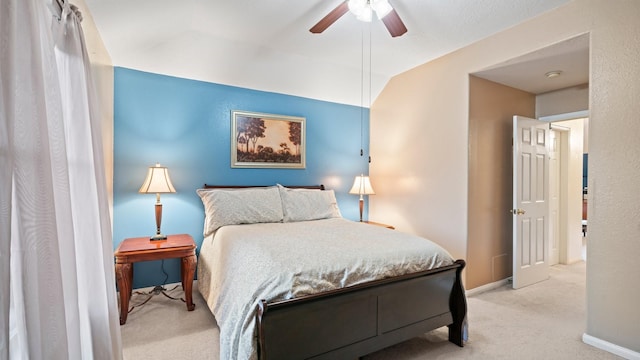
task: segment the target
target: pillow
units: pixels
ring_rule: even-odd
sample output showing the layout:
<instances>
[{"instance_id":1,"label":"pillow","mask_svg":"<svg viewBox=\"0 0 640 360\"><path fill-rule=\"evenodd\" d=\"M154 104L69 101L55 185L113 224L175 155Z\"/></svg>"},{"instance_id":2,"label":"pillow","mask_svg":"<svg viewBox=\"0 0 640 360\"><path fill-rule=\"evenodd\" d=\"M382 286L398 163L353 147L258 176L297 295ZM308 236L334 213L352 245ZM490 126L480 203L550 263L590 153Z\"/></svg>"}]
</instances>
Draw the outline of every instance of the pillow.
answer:
<instances>
[{"instance_id":1,"label":"pillow","mask_svg":"<svg viewBox=\"0 0 640 360\"><path fill-rule=\"evenodd\" d=\"M278 222L282 222L283 218L283 212L281 198L277 187L267 187L265 188L229 189L200 189L196 190L203 203L205 211L205 220L203 233L205 237L212 233L222 226L229 225L259 223Z\"/></svg>"},{"instance_id":2,"label":"pillow","mask_svg":"<svg viewBox=\"0 0 640 360\"><path fill-rule=\"evenodd\" d=\"M335 195L333 190L292 189L283 186L278 184L278 187L282 201L283 217L283 222L291 222L313 220L329 218L341 217Z\"/></svg>"}]
</instances>

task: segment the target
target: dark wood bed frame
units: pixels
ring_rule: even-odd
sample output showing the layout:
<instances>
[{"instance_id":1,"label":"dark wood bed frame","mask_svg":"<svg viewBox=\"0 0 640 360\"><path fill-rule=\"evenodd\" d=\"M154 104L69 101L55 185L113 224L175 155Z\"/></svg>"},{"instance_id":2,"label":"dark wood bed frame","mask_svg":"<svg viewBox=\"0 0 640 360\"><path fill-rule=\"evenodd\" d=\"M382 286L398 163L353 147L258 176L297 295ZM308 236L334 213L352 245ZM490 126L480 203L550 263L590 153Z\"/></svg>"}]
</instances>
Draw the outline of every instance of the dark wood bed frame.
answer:
<instances>
[{"instance_id":1,"label":"dark wood bed frame","mask_svg":"<svg viewBox=\"0 0 640 360\"><path fill-rule=\"evenodd\" d=\"M462 347L466 330L466 298L461 276L465 264L464 260L457 260L454 264L429 270L375 281L294 299L274 302L260 301L257 311L258 351L260 360L285 359L353 359L415 337L434 329L448 325L449 341ZM205 184L204 188L244 188L249 186L215 186ZM287 186L293 188L324 189L324 185L314 186Z\"/></svg>"}]
</instances>

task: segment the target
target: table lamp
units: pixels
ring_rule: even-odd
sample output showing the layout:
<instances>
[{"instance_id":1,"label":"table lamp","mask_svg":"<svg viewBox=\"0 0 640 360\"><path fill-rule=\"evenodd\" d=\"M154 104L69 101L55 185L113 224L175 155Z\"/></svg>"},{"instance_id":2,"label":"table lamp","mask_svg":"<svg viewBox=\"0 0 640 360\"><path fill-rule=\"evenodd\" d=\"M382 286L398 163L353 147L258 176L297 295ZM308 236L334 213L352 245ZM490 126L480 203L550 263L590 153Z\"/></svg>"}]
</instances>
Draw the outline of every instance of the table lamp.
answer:
<instances>
[{"instance_id":1,"label":"table lamp","mask_svg":"<svg viewBox=\"0 0 640 360\"><path fill-rule=\"evenodd\" d=\"M156 193L155 215L156 221L156 234L150 237L150 240L165 240L168 236L161 234L162 206L160 199L160 193L176 193L175 189L172 184L169 175L167 167L161 166L158 162L155 166L149 167L145 181L139 190L139 193Z\"/></svg>"},{"instance_id":2,"label":"table lamp","mask_svg":"<svg viewBox=\"0 0 640 360\"><path fill-rule=\"evenodd\" d=\"M375 194L370 182L369 176L365 176L361 174L360 176L356 176L352 187L348 194L356 194L360 196L359 200L360 222L362 222L363 210L363 206L364 202L363 195L371 195Z\"/></svg>"}]
</instances>

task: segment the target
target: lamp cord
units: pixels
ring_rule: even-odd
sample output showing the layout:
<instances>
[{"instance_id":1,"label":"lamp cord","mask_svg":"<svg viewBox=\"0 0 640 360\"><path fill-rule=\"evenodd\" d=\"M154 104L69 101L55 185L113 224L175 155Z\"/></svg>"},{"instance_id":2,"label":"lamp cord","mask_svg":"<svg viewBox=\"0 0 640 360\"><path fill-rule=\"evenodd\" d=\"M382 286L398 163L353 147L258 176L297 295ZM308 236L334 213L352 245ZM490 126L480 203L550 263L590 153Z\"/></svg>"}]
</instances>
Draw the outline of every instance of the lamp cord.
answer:
<instances>
[{"instance_id":1,"label":"lamp cord","mask_svg":"<svg viewBox=\"0 0 640 360\"><path fill-rule=\"evenodd\" d=\"M167 283L169 275L168 274L165 270L164 267L164 259L162 259L161 262L161 270L165 277L162 283L162 288Z\"/></svg>"},{"instance_id":2,"label":"lamp cord","mask_svg":"<svg viewBox=\"0 0 640 360\"><path fill-rule=\"evenodd\" d=\"M361 29L361 50L362 48L361 57L361 108L360 131L360 156L363 157L364 155L364 87L365 71L364 38L365 30L364 25ZM372 42L371 23L368 23L369 37L369 46L368 50L369 60L369 64L368 71L369 69L368 84L368 94L369 116L370 119L371 104L372 100ZM371 163L371 156L368 157L368 162Z\"/></svg>"},{"instance_id":3,"label":"lamp cord","mask_svg":"<svg viewBox=\"0 0 640 360\"><path fill-rule=\"evenodd\" d=\"M364 134L363 136L364 113L364 74L365 70L364 68L365 64L364 57L364 25L361 28L361 50L362 48L361 57L361 108L360 131L360 154L361 158L364 155L363 150Z\"/></svg>"},{"instance_id":4,"label":"lamp cord","mask_svg":"<svg viewBox=\"0 0 640 360\"><path fill-rule=\"evenodd\" d=\"M372 95L372 38L371 27L371 23L370 21L368 25L369 33L369 93L368 91L369 99L369 127L370 129L371 120L370 122L371 117ZM368 163L371 163L371 157L369 154L368 159ZM364 139L364 135L361 135L362 139ZM364 140L361 141L364 142Z\"/></svg>"}]
</instances>

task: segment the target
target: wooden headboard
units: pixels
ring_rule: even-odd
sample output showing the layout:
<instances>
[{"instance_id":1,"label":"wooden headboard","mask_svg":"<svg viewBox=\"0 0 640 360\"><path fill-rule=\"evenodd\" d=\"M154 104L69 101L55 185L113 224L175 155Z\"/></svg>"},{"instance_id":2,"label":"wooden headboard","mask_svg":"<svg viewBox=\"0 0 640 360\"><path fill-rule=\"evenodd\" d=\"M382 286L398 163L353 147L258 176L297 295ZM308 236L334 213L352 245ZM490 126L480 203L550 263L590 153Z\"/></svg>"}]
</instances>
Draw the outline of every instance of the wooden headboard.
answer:
<instances>
[{"instance_id":1,"label":"wooden headboard","mask_svg":"<svg viewBox=\"0 0 640 360\"><path fill-rule=\"evenodd\" d=\"M274 186L272 185L211 185L205 183L203 188L208 189L212 189L233 188L237 188L235 189L242 188L263 187ZM319 185L304 185L288 186L282 185L288 188L299 189L310 189L325 190L325 186L321 184Z\"/></svg>"}]
</instances>

